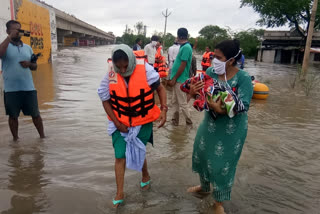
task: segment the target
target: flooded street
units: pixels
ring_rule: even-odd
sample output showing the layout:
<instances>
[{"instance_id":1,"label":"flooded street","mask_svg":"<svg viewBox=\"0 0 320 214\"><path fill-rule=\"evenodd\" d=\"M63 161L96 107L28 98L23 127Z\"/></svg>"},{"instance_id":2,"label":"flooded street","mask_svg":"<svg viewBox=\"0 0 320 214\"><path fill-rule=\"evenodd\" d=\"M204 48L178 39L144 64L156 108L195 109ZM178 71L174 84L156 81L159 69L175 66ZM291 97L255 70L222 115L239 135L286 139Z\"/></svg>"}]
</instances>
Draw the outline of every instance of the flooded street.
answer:
<instances>
[{"instance_id":1,"label":"flooded street","mask_svg":"<svg viewBox=\"0 0 320 214\"><path fill-rule=\"evenodd\" d=\"M212 198L198 199L186 193L187 187L199 184L198 176L191 171L191 159L193 142L198 126L202 119L203 114L192 110L193 127L186 126L181 120L180 126L175 127L170 123L172 113L169 106L168 121L164 128L159 129L154 126L154 148L149 143L147 147L150 173L152 180L151 191L141 192L138 186L142 175L130 170L126 170L125 185L125 205L116 212L112 207L112 199L115 195L116 189L114 174L114 154L111 139L107 134L107 118L97 93L97 89L107 69L107 58L110 57L112 46L103 47L64 49L59 52L52 65L40 65L37 72L33 72L34 82L38 92L39 105L44 123L47 139L40 140L30 117L20 117L19 124L20 142L13 143L3 105L3 93L0 97L0 214L22 214L40 213L61 214L140 213L146 214L153 213L178 214L191 213L211 213ZM290 84L297 70L296 66L259 63L249 60L245 70L270 87L270 97L265 101L253 100L249 114L249 128L248 135L238 167L231 201L225 203L227 213L242 214L264 213L295 214L303 213L314 214L320 213L320 95L319 88L306 97L302 86L291 89ZM311 73L317 72L320 77L320 64L310 67ZM167 101L170 105L170 91Z\"/></svg>"}]
</instances>

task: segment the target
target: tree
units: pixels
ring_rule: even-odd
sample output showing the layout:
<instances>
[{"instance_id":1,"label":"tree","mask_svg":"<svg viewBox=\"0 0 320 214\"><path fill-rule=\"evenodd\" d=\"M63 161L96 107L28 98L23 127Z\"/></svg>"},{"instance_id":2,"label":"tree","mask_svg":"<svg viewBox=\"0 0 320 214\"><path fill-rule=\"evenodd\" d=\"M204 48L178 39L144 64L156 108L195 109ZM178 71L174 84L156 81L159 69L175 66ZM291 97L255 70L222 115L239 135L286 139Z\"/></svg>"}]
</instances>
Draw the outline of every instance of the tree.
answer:
<instances>
[{"instance_id":1,"label":"tree","mask_svg":"<svg viewBox=\"0 0 320 214\"><path fill-rule=\"evenodd\" d=\"M261 19L257 23L262 26L273 27L279 27L284 26L288 24L290 27L294 27L300 34L302 37L306 37L309 26L311 15L311 9L313 0L241 0L241 7L246 6L251 6L254 10L260 14ZM315 28L320 28L320 7L318 7L316 19L315 24Z\"/></svg>"},{"instance_id":2,"label":"tree","mask_svg":"<svg viewBox=\"0 0 320 214\"><path fill-rule=\"evenodd\" d=\"M138 35L142 35L143 34L143 30L144 26L143 22L137 22L134 27L135 27L136 31Z\"/></svg>"},{"instance_id":3,"label":"tree","mask_svg":"<svg viewBox=\"0 0 320 214\"><path fill-rule=\"evenodd\" d=\"M219 27L219 26L208 25L208 26L203 27L199 32L200 36L206 38L204 39L212 40L210 39L216 40L220 38L229 38L229 36L227 30Z\"/></svg>"},{"instance_id":4,"label":"tree","mask_svg":"<svg viewBox=\"0 0 320 214\"><path fill-rule=\"evenodd\" d=\"M165 37L163 38L164 42L166 48L170 47L174 42L176 38L175 36L170 33L167 33Z\"/></svg>"},{"instance_id":5,"label":"tree","mask_svg":"<svg viewBox=\"0 0 320 214\"><path fill-rule=\"evenodd\" d=\"M260 44L261 38L259 38L262 31L263 30L259 30L253 29L252 30L244 31L239 32L234 35L234 38L239 40L240 42L240 46L242 50L244 55L248 57L254 57L256 56L258 51L258 47Z\"/></svg>"}]
</instances>

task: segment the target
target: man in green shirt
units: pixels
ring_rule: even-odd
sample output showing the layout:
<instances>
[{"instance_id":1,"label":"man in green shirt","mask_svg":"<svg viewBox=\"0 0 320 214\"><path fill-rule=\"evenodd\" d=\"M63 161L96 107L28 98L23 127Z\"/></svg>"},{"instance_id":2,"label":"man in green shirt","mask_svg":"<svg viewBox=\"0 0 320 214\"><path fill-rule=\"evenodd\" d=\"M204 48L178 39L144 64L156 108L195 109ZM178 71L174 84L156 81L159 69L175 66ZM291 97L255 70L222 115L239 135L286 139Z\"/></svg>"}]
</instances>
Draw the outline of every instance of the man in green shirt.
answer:
<instances>
[{"instance_id":1,"label":"man in green shirt","mask_svg":"<svg viewBox=\"0 0 320 214\"><path fill-rule=\"evenodd\" d=\"M168 83L169 86L173 87L172 106L174 112L172 121L174 125L179 126L179 109L181 108L182 112L186 119L186 124L192 124L190 112L188 107L186 94L180 90L181 84L185 82L189 78L189 74L192 58L192 48L188 41L188 30L185 28L180 28L177 33L178 39L179 44L180 42L180 49L178 54L174 62L171 73L170 80Z\"/></svg>"}]
</instances>

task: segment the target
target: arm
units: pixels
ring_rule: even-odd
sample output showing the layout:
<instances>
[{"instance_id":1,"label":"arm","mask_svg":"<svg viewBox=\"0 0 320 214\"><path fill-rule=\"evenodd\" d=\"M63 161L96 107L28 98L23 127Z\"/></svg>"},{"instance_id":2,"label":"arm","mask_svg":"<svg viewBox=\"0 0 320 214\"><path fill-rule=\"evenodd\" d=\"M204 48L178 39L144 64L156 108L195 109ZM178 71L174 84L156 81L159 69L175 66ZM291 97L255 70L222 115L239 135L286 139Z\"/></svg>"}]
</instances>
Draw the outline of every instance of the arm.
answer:
<instances>
[{"instance_id":1,"label":"arm","mask_svg":"<svg viewBox=\"0 0 320 214\"><path fill-rule=\"evenodd\" d=\"M120 132L126 133L128 132L128 128L123 124L119 122L119 121L115 115L113 111L110 103L109 100L107 100L102 102L104 109L107 114L111 119L114 123L117 128Z\"/></svg>"},{"instance_id":2,"label":"arm","mask_svg":"<svg viewBox=\"0 0 320 214\"><path fill-rule=\"evenodd\" d=\"M5 54L9 44L11 42L12 38L14 38L18 36L19 32L16 30L11 30L10 34L8 36L0 45L0 58L2 58Z\"/></svg>"},{"instance_id":3,"label":"arm","mask_svg":"<svg viewBox=\"0 0 320 214\"><path fill-rule=\"evenodd\" d=\"M30 70L37 70L37 64L36 63L32 63L29 61L21 61L20 63L23 68L30 68Z\"/></svg>"},{"instance_id":4,"label":"arm","mask_svg":"<svg viewBox=\"0 0 320 214\"><path fill-rule=\"evenodd\" d=\"M114 123L117 128L120 132L128 132L128 128L123 124L119 122L114 113L112 109L110 101L109 84L109 77L108 73L107 73L101 82L99 87L98 90L98 94L101 100L105 111Z\"/></svg>"},{"instance_id":5,"label":"arm","mask_svg":"<svg viewBox=\"0 0 320 214\"><path fill-rule=\"evenodd\" d=\"M161 113L159 119L160 120L158 128L160 128L165 124L166 120L166 114L168 110L167 103L166 91L162 84L160 84L160 85L157 89L157 94L158 94L161 106Z\"/></svg>"},{"instance_id":6,"label":"arm","mask_svg":"<svg viewBox=\"0 0 320 214\"><path fill-rule=\"evenodd\" d=\"M10 36L8 36L0 45L0 58L2 58L5 54L9 44L11 40Z\"/></svg>"},{"instance_id":7,"label":"arm","mask_svg":"<svg viewBox=\"0 0 320 214\"><path fill-rule=\"evenodd\" d=\"M242 102L247 112L249 109L250 103L252 99L253 92L253 88L251 78L247 72L244 72L244 75L239 79L238 86L238 97Z\"/></svg>"},{"instance_id":8,"label":"arm","mask_svg":"<svg viewBox=\"0 0 320 214\"><path fill-rule=\"evenodd\" d=\"M176 74L173 78L172 80L174 81L174 85L179 77L180 77L184 70L187 64L187 62L186 61L182 61L178 70Z\"/></svg>"}]
</instances>

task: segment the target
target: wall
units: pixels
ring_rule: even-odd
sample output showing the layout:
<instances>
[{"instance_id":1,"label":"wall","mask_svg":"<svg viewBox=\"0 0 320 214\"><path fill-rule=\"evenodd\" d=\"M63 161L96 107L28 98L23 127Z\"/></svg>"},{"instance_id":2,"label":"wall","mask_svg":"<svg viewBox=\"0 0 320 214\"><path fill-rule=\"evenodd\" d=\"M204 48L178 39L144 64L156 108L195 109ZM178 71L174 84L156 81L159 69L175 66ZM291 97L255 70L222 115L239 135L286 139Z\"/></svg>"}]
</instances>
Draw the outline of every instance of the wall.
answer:
<instances>
[{"instance_id":1,"label":"wall","mask_svg":"<svg viewBox=\"0 0 320 214\"><path fill-rule=\"evenodd\" d=\"M0 11L0 43L7 37L6 28L5 23L11 19L11 13L10 0L0 0L0 6L1 4ZM0 81L0 93L1 93L0 97L2 97L3 87L3 81L2 76L1 74ZM1 70L1 61L0 59L0 72Z\"/></svg>"},{"instance_id":2,"label":"wall","mask_svg":"<svg viewBox=\"0 0 320 214\"><path fill-rule=\"evenodd\" d=\"M76 46L73 44L78 43L78 39L73 37L64 37L64 44L63 42L64 46L69 46L67 47L72 46Z\"/></svg>"},{"instance_id":3,"label":"wall","mask_svg":"<svg viewBox=\"0 0 320 214\"><path fill-rule=\"evenodd\" d=\"M22 26L22 29L27 30L31 32L31 37L23 37L22 40L25 44L27 44L31 46L35 54L41 53L42 55L38 61L39 64L48 63L51 59L51 38L50 17L49 10L35 3L28 0L14 0L15 8L16 20L20 22Z\"/></svg>"},{"instance_id":4,"label":"wall","mask_svg":"<svg viewBox=\"0 0 320 214\"><path fill-rule=\"evenodd\" d=\"M262 62L269 63L274 63L275 57L275 50L263 50Z\"/></svg>"}]
</instances>

